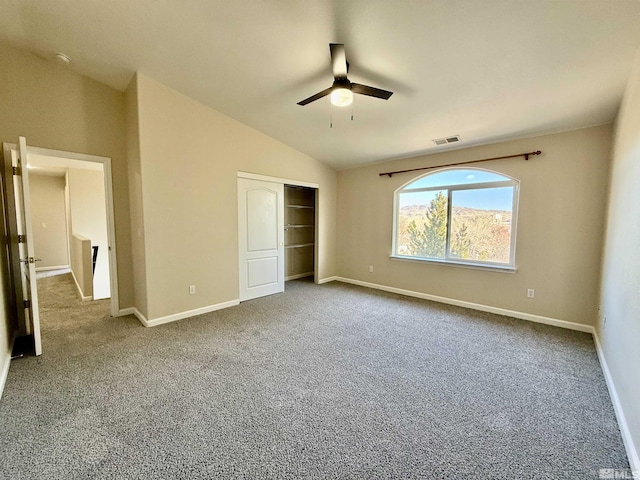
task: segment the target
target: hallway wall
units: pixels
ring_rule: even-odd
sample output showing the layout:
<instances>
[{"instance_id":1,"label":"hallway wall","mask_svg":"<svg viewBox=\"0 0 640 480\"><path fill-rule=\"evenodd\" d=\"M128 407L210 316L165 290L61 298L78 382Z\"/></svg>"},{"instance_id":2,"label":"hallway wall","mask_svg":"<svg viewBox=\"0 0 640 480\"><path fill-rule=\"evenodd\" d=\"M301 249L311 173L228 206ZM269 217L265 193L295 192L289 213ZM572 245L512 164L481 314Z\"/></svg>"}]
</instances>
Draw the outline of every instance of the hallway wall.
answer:
<instances>
[{"instance_id":1,"label":"hallway wall","mask_svg":"<svg viewBox=\"0 0 640 480\"><path fill-rule=\"evenodd\" d=\"M104 185L104 175L102 171L85 170L70 168L68 177L69 187L70 220L72 233L88 238L91 242L91 246L98 246L98 254L95 271L93 278L93 300L110 298L110 285L107 222Z\"/></svg>"},{"instance_id":2,"label":"hallway wall","mask_svg":"<svg viewBox=\"0 0 640 480\"><path fill-rule=\"evenodd\" d=\"M35 255L42 260L37 265L37 269L69 265L69 254L66 219L65 202L65 178L56 176L29 174L32 225Z\"/></svg>"}]
</instances>

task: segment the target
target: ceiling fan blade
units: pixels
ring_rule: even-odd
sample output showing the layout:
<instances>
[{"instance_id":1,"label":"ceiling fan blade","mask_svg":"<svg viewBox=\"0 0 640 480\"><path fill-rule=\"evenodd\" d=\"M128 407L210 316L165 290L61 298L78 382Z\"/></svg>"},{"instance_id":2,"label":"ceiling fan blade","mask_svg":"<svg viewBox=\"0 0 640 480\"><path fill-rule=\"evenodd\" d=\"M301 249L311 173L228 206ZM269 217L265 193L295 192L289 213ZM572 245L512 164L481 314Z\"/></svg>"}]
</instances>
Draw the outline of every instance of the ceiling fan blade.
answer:
<instances>
[{"instance_id":1,"label":"ceiling fan blade","mask_svg":"<svg viewBox=\"0 0 640 480\"><path fill-rule=\"evenodd\" d=\"M330 94L334 87L330 87L318 93L299 102L296 104L303 106L317 100Z\"/></svg>"},{"instance_id":2,"label":"ceiling fan blade","mask_svg":"<svg viewBox=\"0 0 640 480\"><path fill-rule=\"evenodd\" d=\"M345 51L344 44L330 44L330 48L333 74L335 79L346 79L347 77L348 70Z\"/></svg>"},{"instance_id":3,"label":"ceiling fan blade","mask_svg":"<svg viewBox=\"0 0 640 480\"><path fill-rule=\"evenodd\" d=\"M351 84L353 94L354 93L370 96L387 100L393 95L393 92L387 91L382 89L355 83Z\"/></svg>"}]
</instances>

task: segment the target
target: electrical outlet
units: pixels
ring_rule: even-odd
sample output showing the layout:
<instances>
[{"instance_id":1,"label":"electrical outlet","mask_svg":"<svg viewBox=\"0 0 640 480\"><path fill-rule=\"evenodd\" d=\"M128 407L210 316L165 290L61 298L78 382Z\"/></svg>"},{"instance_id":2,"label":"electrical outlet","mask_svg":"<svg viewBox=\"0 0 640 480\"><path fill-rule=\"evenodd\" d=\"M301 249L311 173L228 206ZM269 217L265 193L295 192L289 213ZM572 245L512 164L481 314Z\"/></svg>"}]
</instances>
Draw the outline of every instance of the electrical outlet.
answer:
<instances>
[{"instance_id":1,"label":"electrical outlet","mask_svg":"<svg viewBox=\"0 0 640 480\"><path fill-rule=\"evenodd\" d=\"M535 294L535 290L533 289L527 289L527 297L530 298L534 298Z\"/></svg>"},{"instance_id":2,"label":"electrical outlet","mask_svg":"<svg viewBox=\"0 0 640 480\"><path fill-rule=\"evenodd\" d=\"M190 287L189 285L189 294L192 295L196 294L196 287L195 285L191 285Z\"/></svg>"},{"instance_id":3,"label":"electrical outlet","mask_svg":"<svg viewBox=\"0 0 640 480\"><path fill-rule=\"evenodd\" d=\"M374 271L374 267L375 266L371 265L369 267L369 272L373 272Z\"/></svg>"}]
</instances>

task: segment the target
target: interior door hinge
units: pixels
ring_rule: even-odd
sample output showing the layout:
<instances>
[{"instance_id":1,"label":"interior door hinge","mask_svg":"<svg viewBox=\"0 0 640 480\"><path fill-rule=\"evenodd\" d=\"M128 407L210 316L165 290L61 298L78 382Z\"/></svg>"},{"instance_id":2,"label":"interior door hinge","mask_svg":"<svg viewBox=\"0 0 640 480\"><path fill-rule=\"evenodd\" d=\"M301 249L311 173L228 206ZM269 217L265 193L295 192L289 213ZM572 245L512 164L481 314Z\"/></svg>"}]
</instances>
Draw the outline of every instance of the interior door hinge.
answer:
<instances>
[{"instance_id":1,"label":"interior door hinge","mask_svg":"<svg viewBox=\"0 0 640 480\"><path fill-rule=\"evenodd\" d=\"M18 235L18 243L26 243L27 239L26 240L26 235Z\"/></svg>"},{"instance_id":2,"label":"interior door hinge","mask_svg":"<svg viewBox=\"0 0 640 480\"><path fill-rule=\"evenodd\" d=\"M13 166L12 169L13 175L17 175L16 176L21 174L20 168L15 166Z\"/></svg>"},{"instance_id":3,"label":"interior door hinge","mask_svg":"<svg viewBox=\"0 0 640 480\"><path fill-rule=\"evenodd\" d=\"M28 300L24 300L24 308L30 308L31 306L31 301L27 299Z\"/></svg>"}]
</instances>

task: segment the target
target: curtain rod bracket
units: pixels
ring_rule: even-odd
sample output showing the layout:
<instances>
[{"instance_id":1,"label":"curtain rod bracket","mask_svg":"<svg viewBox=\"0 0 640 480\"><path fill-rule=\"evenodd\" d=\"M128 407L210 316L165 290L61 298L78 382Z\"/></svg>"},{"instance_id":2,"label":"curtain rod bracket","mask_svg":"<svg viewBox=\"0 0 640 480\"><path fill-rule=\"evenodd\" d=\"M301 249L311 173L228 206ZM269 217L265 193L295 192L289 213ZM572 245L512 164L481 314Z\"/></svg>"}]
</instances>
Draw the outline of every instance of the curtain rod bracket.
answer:
<instances>
[{"instance_id":1,"label":"curtain rod bracket","mask_svg":"<svg viewBox=\"0 0 640 480\"><path fill-rule=\"evenodd\" d=\"M539 150L533 152L524 154L525 158L525 160L529 160L529 156L532 155L540 155L542 152Z\"/></svg>"}]
</instances>

